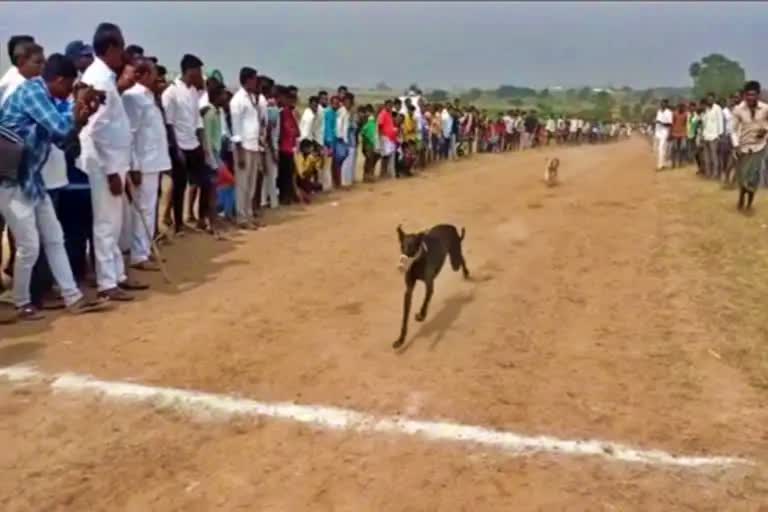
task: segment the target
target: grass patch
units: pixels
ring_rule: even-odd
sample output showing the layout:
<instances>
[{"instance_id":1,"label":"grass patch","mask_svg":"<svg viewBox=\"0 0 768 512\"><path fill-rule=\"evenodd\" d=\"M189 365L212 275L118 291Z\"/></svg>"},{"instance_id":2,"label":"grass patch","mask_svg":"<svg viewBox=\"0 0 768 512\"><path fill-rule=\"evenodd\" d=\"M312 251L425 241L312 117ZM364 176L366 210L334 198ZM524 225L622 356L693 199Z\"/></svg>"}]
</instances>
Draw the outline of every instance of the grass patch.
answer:
<instances>
[{"instance_id":1,"label":"grass patch","mask_svg":"<svg viewBox=\"0 0 768 512\"><path fill-rule=\"evenodd\" d=\"M768 392L768 190L758 191L753 215L747 217L736 210L737 193L732 190L724 190L716 183L695 178L691 170L682 170L660 177L660 185L663 189L661 206L676 225L669 236L679 237L677 247L701 270L702 282L691 284L690 297L702 312L711 333L717 336L714 349L720 354L725 362L745 373L751 385Z\"/></svg>"}]
</instances>

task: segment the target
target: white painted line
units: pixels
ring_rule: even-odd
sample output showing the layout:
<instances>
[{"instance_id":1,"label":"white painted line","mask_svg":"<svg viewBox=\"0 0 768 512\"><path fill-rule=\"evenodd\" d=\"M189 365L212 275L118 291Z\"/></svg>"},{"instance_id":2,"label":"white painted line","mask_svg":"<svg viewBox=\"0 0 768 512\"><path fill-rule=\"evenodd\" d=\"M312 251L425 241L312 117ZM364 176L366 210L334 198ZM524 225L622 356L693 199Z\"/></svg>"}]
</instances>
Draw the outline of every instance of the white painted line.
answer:
<instances>
[{"instance_id":1,"label":"white painted line","mask_svg":"<svg viewBox=\"0 0 768 512\"><path fill-rule=\"evenodd\" d=\"M158 408L169 409L222 420L240 417L267 417L296 422L324 429L415 436L434 441L484 445L514 456L529 455L535 453L550 453L579 456L598 456L617 461L687 468L723 467L740 464L753 465L752 461L738 457L676 455L660 450L642 450L618 443L595 440L567 440L546 436L528 436L476 426L434 421L425 421L396 417L384 417L342 408L314 405L303 405L281 402L272 403L202 392L156 387L124 382L98 380L88 376L73 374L47 375L29 367L17 366L0 368L0 377L16 383L46 382L53 391L77 394L92 393L108 399L134 403L148 403Z\"/></svg>"}]
</instances>

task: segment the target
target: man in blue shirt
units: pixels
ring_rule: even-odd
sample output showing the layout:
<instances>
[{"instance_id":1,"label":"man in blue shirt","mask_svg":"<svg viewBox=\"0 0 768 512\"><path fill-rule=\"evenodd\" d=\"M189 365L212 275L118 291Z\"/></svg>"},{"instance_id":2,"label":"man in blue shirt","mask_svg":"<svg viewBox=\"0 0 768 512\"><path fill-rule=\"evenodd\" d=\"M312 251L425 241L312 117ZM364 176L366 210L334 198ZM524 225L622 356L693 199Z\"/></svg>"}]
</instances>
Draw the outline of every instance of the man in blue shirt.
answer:
<instances>
[{"instance_id":1,"label":"man in blue shirt","mask_svg":"<svg viewBox=\"0 0 768 512\"><path fill-rule=\"evenodd\" d=\"M63 233L44 183L41 172L50 152L52 143L66 150L76 143L77 133L99 106L98 94L91 89L80 89L72 109L62 113L56 108L55 99L64 100L71 96L77 72L73 64L64 55L54 54L48 58L42 76L27 80L10 96L0 112L0 126L12 132L23 141L23 151L17 179L0 181L0 212L5 218L16 239L17 255L15 263L13 297L21 320L35 320L43 317L31 303L30 284L32 269L38 257L41 240L44 245L51 270L58 285L65 303L71 312L80 313L102 309L104 301L88 302L75 283L64 247Z\"/></svg>"}]
</instances>

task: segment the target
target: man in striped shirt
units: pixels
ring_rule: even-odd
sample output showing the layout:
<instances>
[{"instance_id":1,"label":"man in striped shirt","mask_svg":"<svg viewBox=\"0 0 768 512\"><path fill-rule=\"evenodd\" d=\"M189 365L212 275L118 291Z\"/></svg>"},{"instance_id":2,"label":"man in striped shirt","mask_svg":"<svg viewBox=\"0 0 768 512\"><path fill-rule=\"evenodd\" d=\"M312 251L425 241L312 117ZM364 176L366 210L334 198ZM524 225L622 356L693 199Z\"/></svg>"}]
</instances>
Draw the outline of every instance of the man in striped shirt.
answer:
<instances>
[{"instance_id":1,"label":"man in striped shirt","mask_svg":"<svg viewBox=\"0 0 768 512\"><path fill-rule=\"evenodd\" d=\"M0 183L0 211L16 236L18 258L15 263L13 295L20 319L35 320L43 317L31 303L30 288L32 269L38 257L41 239L45 247L50 267L65 303L71 312L79 313L101 309L105 301L88 302L75 283L65 250L63 234L42 177L42 171L54 143L63 149L71 148L79 131L99 106L91 89L81 89L72 111L61 114L52 98L64 100L70 96L77 73L73 64L63 55L55 54L50 56L43 71L43 76L27 80L9 97L0 114L0 125L21 139L24 149L17 179L7 178Z\"/></svg>"}]
</instances>

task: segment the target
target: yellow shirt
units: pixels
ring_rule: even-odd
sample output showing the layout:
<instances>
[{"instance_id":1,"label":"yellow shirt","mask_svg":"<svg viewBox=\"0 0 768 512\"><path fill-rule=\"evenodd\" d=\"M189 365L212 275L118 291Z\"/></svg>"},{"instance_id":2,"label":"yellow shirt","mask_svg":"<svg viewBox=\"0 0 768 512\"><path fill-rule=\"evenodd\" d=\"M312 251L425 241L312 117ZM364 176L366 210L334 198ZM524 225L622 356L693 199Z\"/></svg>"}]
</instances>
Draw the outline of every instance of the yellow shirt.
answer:
<instances>
[{"instance_id":1,"label":"yellow shirt","mask_svg":"<svg viewBox=\"0 0 768 512\"><path fill-rule=\"evenodd\" d=\"M295 157L297 173L301 178L309 178L314 172L319 172L322 166L322 159L320 156L310 153L306 157L300 152L298 152Z\"/></svg>"},{"instance_id":2,"label":"yellow shirt","mask_svg":"<svg viewBox=\"0 0 768 512\"><path fill-rule=\"evenodd\" d=\"M404 141L415 141L417 138L417 133L416 124L414 118L409 114L405 114L402 127L403 133L403 137Z\"/></svg>"}]
</instances>

